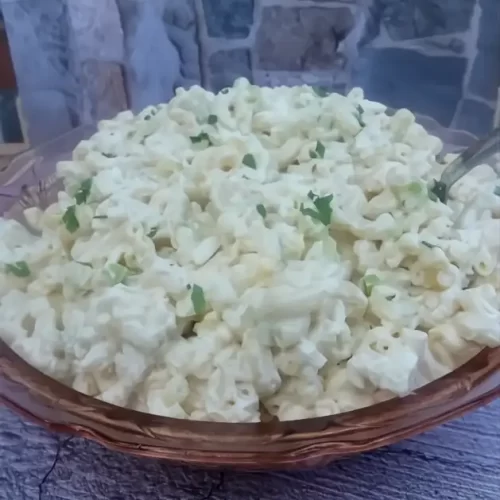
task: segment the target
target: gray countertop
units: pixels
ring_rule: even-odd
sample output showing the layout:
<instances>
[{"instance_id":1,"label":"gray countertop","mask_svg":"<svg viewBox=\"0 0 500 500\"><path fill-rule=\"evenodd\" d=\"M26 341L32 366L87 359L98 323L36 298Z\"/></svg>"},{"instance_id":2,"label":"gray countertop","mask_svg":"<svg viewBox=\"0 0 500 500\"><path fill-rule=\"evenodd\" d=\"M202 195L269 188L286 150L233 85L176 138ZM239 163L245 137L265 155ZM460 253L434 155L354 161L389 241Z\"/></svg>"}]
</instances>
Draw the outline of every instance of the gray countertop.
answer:
<instances>
[{"instance_id":1,"label":"gray countertop","mask_svg":"<svg viewBox=\"0 0 500 500\"><path fill-rule=\"evenodd\" d=\"M500 488L500 400L489 406L418 437L378 451L335 463L324 469L293 473L272 472L266 473L245 473L205 471L170 465L160 461L131 457L107 450L87 440L49 433L37 426L27 423L9 411L0 408L0 500L215 500L424 500L428 499L453 500L498 500Z\"/></svg>"}]
</instances>

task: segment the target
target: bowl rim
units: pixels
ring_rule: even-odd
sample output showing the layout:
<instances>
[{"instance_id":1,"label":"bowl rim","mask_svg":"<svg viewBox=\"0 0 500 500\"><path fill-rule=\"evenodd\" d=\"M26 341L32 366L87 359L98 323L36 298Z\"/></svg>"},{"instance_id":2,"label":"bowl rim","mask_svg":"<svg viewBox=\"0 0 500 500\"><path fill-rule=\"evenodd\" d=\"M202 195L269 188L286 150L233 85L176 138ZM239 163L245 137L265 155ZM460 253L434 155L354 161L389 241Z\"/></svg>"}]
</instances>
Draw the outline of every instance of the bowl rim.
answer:
<instances>
[{"instance_id":1,"label":"bowl rim","mask_svg":"<svg viewBox=\"0 0 500 500\"><path fill-rule=\"evenodd\" d=\"M500 396L500 348L485 348L464 364L448 374L421 387L411 394L340 414L299 420L250 423L233 423L198 421L159 416L107 403L82 393L43 373L14 352L4 341L0 339L0 402L35 422L55 431L69 432L87 437L108 447L138 455L163 458L199 465L210 461L214 465L255 468L257 462L265 467L288 465L295 459L300 466L309 463L309 457L338 457L369 450L393 443L449 420ZM94 126L86 125L72 130L48 143L26 151L14 159L9 167L0 174L0 184L17 191L25 177L36 171L29 163L38 160L50 160L54 147L58 152L61 140L65 146L77 143L95 130ZM459 145L475 140L473 134L440 126L434 119L416 114L418 120L428 132L439 137L456 133L460 136ZM249 459L246 449L252 449L253 456ZM43 174L46 167L42 165L39 171Z\"/></svg>"},{"instance_id":2,"label":"bowl rim","mask_svg":"<svg viewBox=\"0 0 500 500\"><path fill-rule=\"evenodd\" d=\"M281 421L274 419L269 422L242 423L215 422L173 418L146 413L138 410L117 406L79 392L42 372L22 358L0 338L0 399L12 404L2 385L2 376L18 381L22 380L30 389L31 394L50 400L56 406L62 402L69 404L72 411L81 411L92 416L92 411L106 420L117 422L133 422L141 429L170 429L181 434L188 434L193 438L209 435L231 440L235 438L278 435L292 441L303 439L319 432L324 436L331 424L352 427L366 425L374 415L387 414L391 421L417 414L422 411L422 401L426 401L430 406L440 404L452 395L467 393L496 374L500 375L500 347L482 349L479 353L458 368L402 397L397 397L365 407L324 417L317 417L297 420ZM498 382L492 382L492 390L500 390L500 376ZM483 389L482 394L491 392ZM14 366L17 373L11 373Z\"/></svg>"}]
</instances>

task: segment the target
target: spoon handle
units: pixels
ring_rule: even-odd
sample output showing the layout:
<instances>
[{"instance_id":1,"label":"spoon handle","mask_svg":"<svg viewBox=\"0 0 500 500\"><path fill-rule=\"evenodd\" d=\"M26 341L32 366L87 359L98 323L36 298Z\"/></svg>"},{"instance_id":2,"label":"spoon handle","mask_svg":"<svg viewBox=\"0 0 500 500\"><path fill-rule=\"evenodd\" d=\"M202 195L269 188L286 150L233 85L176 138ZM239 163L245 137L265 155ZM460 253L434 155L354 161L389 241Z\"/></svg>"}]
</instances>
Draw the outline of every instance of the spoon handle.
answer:
<instances>
[{"instance_id":1,"label":"spoon handle","mask_svg":"<svg viewBox=\"0 0 500 500\"><path fill-rule=\"evenodd\" d=\"M500 127L497 127L485 138L478 141L473 145L462 153L446 167L441 176L440 182L445 184L449 191L450 187L471 170L477 166L486 162L495 154L500 152Z\"/></svg>"}]
</instances>

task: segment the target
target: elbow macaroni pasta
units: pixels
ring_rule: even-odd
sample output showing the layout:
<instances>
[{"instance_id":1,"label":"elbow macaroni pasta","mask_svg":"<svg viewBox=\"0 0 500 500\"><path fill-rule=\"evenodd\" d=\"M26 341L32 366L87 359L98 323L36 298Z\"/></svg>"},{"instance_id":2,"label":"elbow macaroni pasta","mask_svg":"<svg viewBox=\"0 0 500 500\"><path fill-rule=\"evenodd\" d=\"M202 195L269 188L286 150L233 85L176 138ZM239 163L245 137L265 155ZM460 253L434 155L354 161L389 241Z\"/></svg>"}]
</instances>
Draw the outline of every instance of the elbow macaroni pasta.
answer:
<instances>
[{"instance_id":1,"label":"elbow macaroni pasta","mask_svg":"<svg viewBox=\"0 0 500 500\"><path fill-rule=\"evenodd\" d=\"M59 163L56 169L65 186L49 209L29 208L24 214L29 231L15 220L0 219L0 330L2 338L29 363L75 389L108 402L174 418L234 422L255 422L263 418L262 410L283 420L307 418L347 411L406 394L456 368L484 346L500 346L500 196L495 195L495 172L486 165L458 182L448 207L429 198L427 183L445 168L436 158L443 145L421 127L407 109L388 116L383 105L366 99L358 88L345 97L333 93L322 98L309 87L259 88L240 78L233 87L215 95L198 87L179 89L170 103L147 108L136 116L128 111L99 124L99 132L76 147L72 160Z\"/></svg>"}]
</instances>

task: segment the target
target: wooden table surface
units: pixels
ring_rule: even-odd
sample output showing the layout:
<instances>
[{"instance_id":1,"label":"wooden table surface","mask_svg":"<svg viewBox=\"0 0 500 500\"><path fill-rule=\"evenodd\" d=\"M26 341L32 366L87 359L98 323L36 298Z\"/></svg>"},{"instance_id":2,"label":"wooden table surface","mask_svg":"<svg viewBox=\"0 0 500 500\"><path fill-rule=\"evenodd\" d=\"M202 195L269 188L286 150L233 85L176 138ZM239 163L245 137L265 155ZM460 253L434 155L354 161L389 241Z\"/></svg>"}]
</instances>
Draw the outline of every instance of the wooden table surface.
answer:
<instances>
[{"instance_id":1,"label":"wooden table surface","mask_svg":"<svg viewBox=\"0 0 500 500\"><path fill-rule=\"evenodd\" d=\"M9 411L0 408L0 500L331 500L499 500L500 492L500 400L487 407L420 436L378 451L335 463L324 469L292 473L273 472L257 473L206 471L177 466L154 460L131 457L107 450L87 440L52 434L21 419Z\"/></svg>"}]
</instances>

